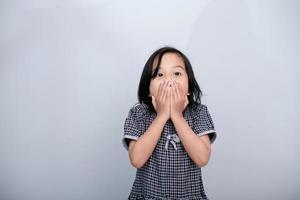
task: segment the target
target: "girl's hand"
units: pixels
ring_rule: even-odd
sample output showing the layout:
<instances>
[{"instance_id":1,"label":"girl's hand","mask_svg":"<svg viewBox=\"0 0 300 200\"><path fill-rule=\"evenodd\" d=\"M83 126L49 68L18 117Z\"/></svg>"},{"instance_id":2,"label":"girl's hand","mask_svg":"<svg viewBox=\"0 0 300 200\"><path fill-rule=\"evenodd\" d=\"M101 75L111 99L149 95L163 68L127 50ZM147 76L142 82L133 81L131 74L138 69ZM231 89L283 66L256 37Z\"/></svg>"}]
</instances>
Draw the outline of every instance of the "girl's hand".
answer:
<instances>
[{"instance_id":1,"label":"girl's hand","mask_svg":"<svg viewBox=\"0 0 300 200\"><path fill-rule=\"evenodd\" d=\"M167 121L170 117L170 81L166 81L166 80L162 82L161 82L157 93L157 97L152 96L152 103L157 113L157 117L160 117Z\"/></svg>"},{"instance_id":2,"label":"girl's hand","mask_svg":"<svg viewBox=\"0 0 300 200\"><path fill-rule=\"evenodd\" d=\"M187 96L187 94L184 94L182 89L178 83L177 84L176 80L172 80L171 95L171 105L170 118L173 119L176 117L181 117L183 114L184 109L185 109L189 102Z\"/></svg>"}]
</instances>

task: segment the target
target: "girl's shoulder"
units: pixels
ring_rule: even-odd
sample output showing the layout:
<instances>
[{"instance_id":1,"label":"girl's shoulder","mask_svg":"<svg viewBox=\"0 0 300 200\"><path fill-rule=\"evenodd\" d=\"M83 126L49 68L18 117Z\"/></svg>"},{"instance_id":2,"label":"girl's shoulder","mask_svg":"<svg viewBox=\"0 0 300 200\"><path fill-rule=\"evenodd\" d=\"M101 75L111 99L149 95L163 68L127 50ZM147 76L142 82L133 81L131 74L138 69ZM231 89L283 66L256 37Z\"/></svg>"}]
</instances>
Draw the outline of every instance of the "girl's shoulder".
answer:
<instances>
[{"instance_id":1,"label":"girl's shoulder","mask_svg":"<svg viewBox=\"0 0 300 200\"><path fill-rule=\"evenodd\" d=\"M207 105L205 104L200 103L196 103L190 106L189 107L187 114L188 115L194 119L197 119L202 116L203 117L207 115L208 111Z\"/></svg>"},{"instance_id":2,"label":"girl's shoulder","mask_svg":"<svg viewBox=\"0 0 300 200\"><path fill-rule=\"evenodd\" d=\"M131 110L132 109L140 111L144 111L148 110L149 106L146 104L142 102L143 103L137 102L131 106Z\"/></svg>"},{"instance_id":3,"label":"girl's shoulder","mask_svg":"<svg viewBox=\"0 0 300 200\"><path fill-rule=\"evenodd\" d=\"M132 114L139 118L143 118L149 114L150 114L149 106L147 104L138 102L134 104L130 107L129 114Z\"/></svg>"},{"instance_id":4,"label":"girl's shoulder","mask_svg":"<svg viewBox=\"0 0 300 200\"><path fill-rule=\"evenodd\" d=\"M193 114L198 114L196 113L202 112L207 110L207 105L205 104L199 103L195 103L193 104L189 107L189 111Z\"/></svg>"}]
</instances>

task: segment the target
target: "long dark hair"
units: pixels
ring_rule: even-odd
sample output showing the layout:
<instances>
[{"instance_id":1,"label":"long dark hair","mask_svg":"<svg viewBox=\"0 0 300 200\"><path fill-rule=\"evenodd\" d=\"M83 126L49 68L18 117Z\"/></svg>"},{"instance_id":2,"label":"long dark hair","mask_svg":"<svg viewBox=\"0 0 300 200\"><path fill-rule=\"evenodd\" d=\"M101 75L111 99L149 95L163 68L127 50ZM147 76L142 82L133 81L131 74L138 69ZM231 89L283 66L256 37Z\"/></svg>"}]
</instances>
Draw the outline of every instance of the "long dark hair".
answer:
<instances>
[{"instance_id":1,"label":"long dark hair","mask_svg":"<svg viewBox=\"0 0 300 200\"><path fill-rule=\"evenodd\" d=\"M149 97L150 91L149 87L151 80L157 76L158 71L160 67L161 60L164 54L167 53L175 53L181 57L184 62L186 71L188 78L188 88L190 95L188 95L188 98L189 102L188 106L192 106L196 104L201 104L202 91L201 90L195 78L191 64L188 58L180 51L173 47L167 46L166 46L156 50L149 58L145 64L140 80L138 90L138 99L140 103L144 103L149 106L149 107L152 112L156 112L152 104L152 100L150 96ZM153 73L152 72L153 65L155 60L157 60L157 64L154 69L155 69Z\"/></svg>"}]
</instances>

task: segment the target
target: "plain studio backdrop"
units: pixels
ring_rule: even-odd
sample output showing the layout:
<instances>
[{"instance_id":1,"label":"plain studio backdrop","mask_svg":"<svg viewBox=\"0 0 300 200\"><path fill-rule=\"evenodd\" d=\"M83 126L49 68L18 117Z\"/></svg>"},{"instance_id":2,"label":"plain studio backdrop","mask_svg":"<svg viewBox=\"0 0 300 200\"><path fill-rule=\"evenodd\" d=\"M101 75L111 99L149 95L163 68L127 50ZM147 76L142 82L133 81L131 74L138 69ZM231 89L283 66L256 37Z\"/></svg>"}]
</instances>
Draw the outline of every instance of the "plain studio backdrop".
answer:
<instances>
[{"instance_id":1,"label":"plain studio backdrop","mask_svg":"<svg viewBox=\"0 0 300 200\"><path fill-rule=\"evenodd\" d=\"M124 123L130 107L137 102L137 89L143 65L154 50L165 45L173 46L183 51L190 59L197 79L204 94L202 102L207 105L213 119L218 136L212 147L212 156L208 165L203 168L203 179L206 192L210 199L239 200L299 199L300 193L300 162L299 158L300 142L300 79L300 5L299 1L254 1L250 0L160 1L56 0L40 1L36 0L18 1L13 0L0 2L0 200L72 200L127 199L137 170L131 166L127 152L121 143Z\"/></svg>"}]
</instances>

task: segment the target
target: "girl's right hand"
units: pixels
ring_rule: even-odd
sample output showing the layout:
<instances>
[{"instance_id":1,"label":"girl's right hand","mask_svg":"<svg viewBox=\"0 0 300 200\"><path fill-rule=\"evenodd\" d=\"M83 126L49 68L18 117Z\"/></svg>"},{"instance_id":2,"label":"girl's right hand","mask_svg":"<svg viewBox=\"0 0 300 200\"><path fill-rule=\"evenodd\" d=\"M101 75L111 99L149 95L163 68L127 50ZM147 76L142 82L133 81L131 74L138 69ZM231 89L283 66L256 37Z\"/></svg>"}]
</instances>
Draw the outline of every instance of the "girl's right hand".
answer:
<instances>
[{"instance_id":1,"label":"girl's right hand","mask_svg":"<svg viewBox=\"0 0 300 200\"><path fill-rule=\"evenodd\" d=\"M169 81L164 80L164 81L160 83L158 91L156 97L152 96L152 103L155 110L156 110L157 116L163 118L164 120L168 120L170 117L170 86L171 82Z\"/></svg>"}]
</instances>

